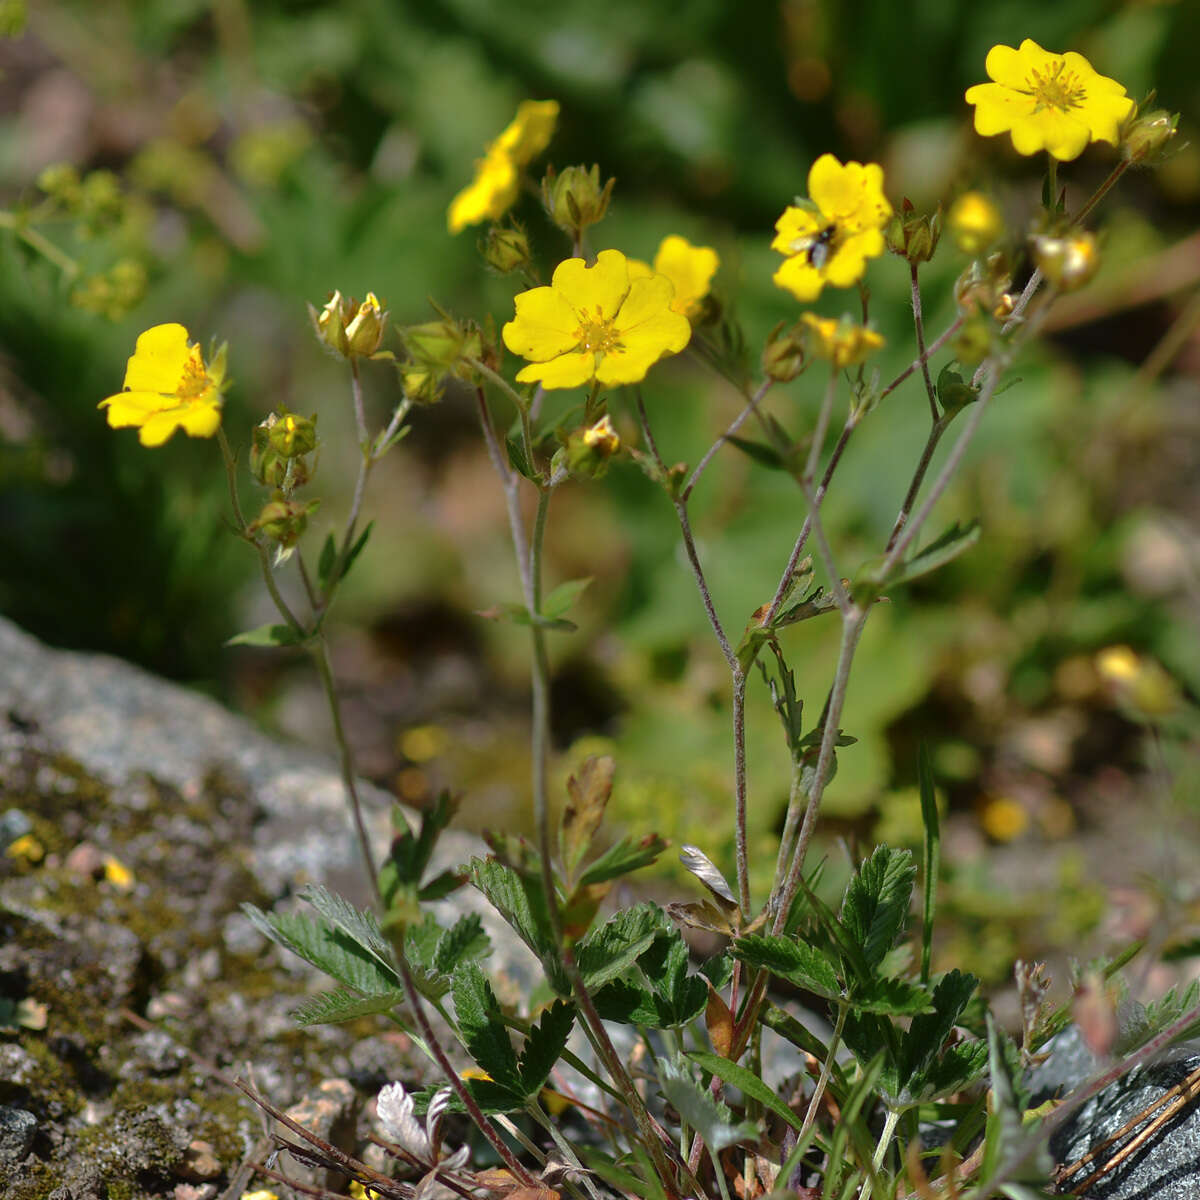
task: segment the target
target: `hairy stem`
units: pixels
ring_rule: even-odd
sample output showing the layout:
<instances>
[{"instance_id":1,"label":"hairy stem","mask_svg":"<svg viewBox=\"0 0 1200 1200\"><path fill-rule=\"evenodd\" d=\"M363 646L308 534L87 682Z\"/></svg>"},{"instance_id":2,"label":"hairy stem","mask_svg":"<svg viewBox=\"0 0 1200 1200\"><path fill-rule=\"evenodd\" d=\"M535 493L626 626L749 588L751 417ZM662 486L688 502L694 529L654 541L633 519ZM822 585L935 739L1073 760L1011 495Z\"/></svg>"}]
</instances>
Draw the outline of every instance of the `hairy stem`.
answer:
<instances>
[{"instance_id":1,"label":"hairy stem","mask_svg":"<svg viewBox=\"0 0 1200 1200\"><path fill-rule=\"evenodd\" d=\"M886 550L891 550L905 527L933 457L935 450L950 422L950 417L935 417L925 445L887 543Z\"/></svg>"},{"instance_id":2,"label":"hairy stem","mask_svg":"<svg viewBox=\"0 0 1200 1200\"><path fill-rule=\"evenodd\" d=\"M916 338L918 349L918 359L920 363L928 400L930 406L931 420L936 424L939 418L937 399L928 364L928 353L926 349L921 295L919 281L919 268L917 262L910 262L911 282L911 294Z\"/></svg>"}]
</instances>

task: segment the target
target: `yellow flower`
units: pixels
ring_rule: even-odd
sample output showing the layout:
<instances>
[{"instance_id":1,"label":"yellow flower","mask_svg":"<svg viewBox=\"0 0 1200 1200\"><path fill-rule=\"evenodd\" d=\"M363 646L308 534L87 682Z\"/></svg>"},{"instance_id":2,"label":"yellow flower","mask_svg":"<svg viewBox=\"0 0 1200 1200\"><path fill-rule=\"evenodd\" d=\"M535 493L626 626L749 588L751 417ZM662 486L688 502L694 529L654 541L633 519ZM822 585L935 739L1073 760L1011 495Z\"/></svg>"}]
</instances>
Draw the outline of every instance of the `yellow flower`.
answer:
<instances>
[{"instance_id":1,"label":"yellow flower","mask_svg":"<svg viewBox=\"0 0 1200 1200\"><path fill-rule=\"evenodd\" d=\"M671 304L673 310L691 318L699 313L702 300L708 295L713 277L719 266L719 257L713 248L694 246L679 235L668 235L660 244L655 257L653 267L639 260L628 259L630 280L649 276L655 273L667 277L674 286L674 298Z\"/></svg>"},{"instance_id":2,"label":"yellow flower","mask_svg":"<svg viewBox=\"0 0 1200 1200\"><path fill-rule=\"evenodd\" d=\"M486 149L485 154L475 163L475 175L471 183L457 194L449 207L447 219L450 232L456 234L466 227L502 217L518 198L520 169L545 149L553 135L559 111L558 101L522 101L514 119Z\"/></svg>"},{"instance_id":3,"label":"yellow flower","mask_svg":"<svg viewBox=\"0 0 1200 1200\"><path fill-rule=\"evenodd\" d=\"M199 346L189 343L187 330L181 325L172 323L155 326L138 336L134 354L128 361L122 392L104 399L98 407L106 408L109 427L138 427L141 444L152 447L161 445L180 427L191 437L212 437L219 427L225 371L225 347L221 347L207 366Z\"/></svg>"},{"instance_id":4,"label":"yellow flower","mask_svg":"<svg viewBox=\"0 0 1200 1200\"><path fill-rule=\"evenodd\" d=\"M840 321L829 318L822 318L810 313L803 313L801 319L810 332L809 346L814 356L831 361L837 369L860 363L885 344L883 337L871 329L856 324L844 318Z\"/></svg>"},{"instance_id":5,"label":"yellow flower","mask_svg":"<svg viewBox=\"0 0 1200 1200\"><path fill-rule=\"evenodd\" d=\"M824 154L814 162L807 177L810 202L789 206L776 223L777 234L771 248L789 257L773 276L774 282L805 303L816 299L826 283L839 287L849 287L864 275L866 258L880 256L886 247L882 230L893 211L883 192L883 172L879 164L841 163L831 154Z\"/></svg>"},{"instance_id":6,"label":"yellow flower","mask_svg":"<svg viewBox=\"0 0 1200 1200\"><path fill-rule=\"evenodd\" d=\"M639 382L658 359L682 350L692 336L689 320L671 309L673 290L669 280L657 274L631 280L628 261L618 250L603 250L590 268L581 257L565 260L555 269L551 285L533 289L515 296L516 317L502 328L504 344L513 352L532 361L515 376L519 382L541 382L547 389L578 387L593 380L605 386Z\"/></svg>"},{"instance_id":7,"label":"yellow flower","mask_svg":"<svg viewBox=\"0 0 1200 1200\"><path fill-rule=\"evenodd\" d=\"M1048 52L1028 38L1016 49L1001 44L991 47L984 66L992 82L974 85L965 92L966 101L975 106L974 126L980 135L993 136L1010 130L1014 147L1022 155L1032 155L1043 149L1062 162L1075 159L1090 142L1100 140L1117 144L1121 124L1135 108L1121 84L1097 73L1083 56L1070 51L1060 55Z\"/></svg>"},{"instance_id":8,"label":"yellow flower","mask_svg":"<svg viewBox=\"0 0 1200 1200\"><path fill-rule=\"evenodd\" d=\"M947 215L947 226L960 250L967 254L978 255L996 241L1004 231L1003 219L996 205L983 193L976 191L967 191L955 200Z\"/></svg>"}]
</instances>

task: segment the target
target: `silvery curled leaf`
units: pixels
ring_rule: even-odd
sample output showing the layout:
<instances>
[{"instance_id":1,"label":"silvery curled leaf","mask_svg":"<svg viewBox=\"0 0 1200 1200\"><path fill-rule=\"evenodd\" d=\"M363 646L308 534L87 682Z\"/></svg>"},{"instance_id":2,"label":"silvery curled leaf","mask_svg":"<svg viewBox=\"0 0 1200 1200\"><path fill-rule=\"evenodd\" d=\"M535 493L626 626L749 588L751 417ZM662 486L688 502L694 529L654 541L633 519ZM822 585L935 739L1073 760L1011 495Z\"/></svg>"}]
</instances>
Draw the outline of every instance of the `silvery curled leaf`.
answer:
<instances>
[{"instance_id":1,"label":"silvery curled leaf","mask_svg":"<svg viewBox=\"0 0 1200 1200\"><path fill-rule=\"evenodd\" d=\"M700 849L692 845L683 845L680 850L679 859L686 869L696 876L699 880L722 905L737 907L737 902L729 885L720 871Z\"/></svg>"},{"instance_id":2,"label":"silvery curled leaf","mask_svg":"<svg viewBox=\"0 0 1200 1200\"><path fill-rule=\"evenodd\" d=\"M426 1132L413 1114L413 1100L401 1083L397 1082L385 1086L380 1092L377 1101L377 1117L386 1137L419 1160L428 1162L432 1157L431 1146Z\"/></svg>"}]
</instances>

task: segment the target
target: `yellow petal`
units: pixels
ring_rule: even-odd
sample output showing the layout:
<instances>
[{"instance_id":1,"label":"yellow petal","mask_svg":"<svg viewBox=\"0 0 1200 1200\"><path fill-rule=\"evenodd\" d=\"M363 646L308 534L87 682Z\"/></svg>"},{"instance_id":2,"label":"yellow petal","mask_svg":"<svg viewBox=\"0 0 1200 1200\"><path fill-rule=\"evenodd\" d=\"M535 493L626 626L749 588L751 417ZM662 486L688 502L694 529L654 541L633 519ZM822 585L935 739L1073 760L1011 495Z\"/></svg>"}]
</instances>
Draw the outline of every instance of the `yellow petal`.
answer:
<instances>
[{"instance_id":1,"label":"yellow petal","mask_svg":"<svg viewBox=\"0 0 1200 1200\"><path fill-rule=\"evenodd\" d=\"M541 382L546 389L556 389L578 387L590 381L595 374L595 355L589 352L570 352L545 362L534 362L516 374L517 382Z\"/></svg>"},{"instance_id":2,"label":"yellow petal","mask_svg":"<svg viewBox=\"0 0 1200 1200\"><path fill-rule=\"evenodd\" d=\"M1019 50L1005 45L992 46L985 60L985 69L990 79L1003 86L1014 89L1026 87L1026 77L1032 68L1042 69L1048 56L1044 50L1030 39L1024 39Z\"/></svg>"},{"instance_id":3,"label":"yellow petal","mask_svg":"<svg viewBox=\"0 0 1200 1200\"><path fill-rule=\"evenodd\" d=\"M563 295L579 314L590 320L610 320L616 315L630 288L627 260L621 252L612 249L599 252L594 266L588 267L582 258L567 259L557 267L552 278L552 287Z\"/></svg>"},{"instance_id":4,"label":"yellow petal","mask_svg":"<svg viewBox=\"0 0 1200 1200\"><path fill-rule=\"evenodd\" d=\"M686 318L671 308L673 289L669 280L662 275L653 275L647 278L634 281L614 323L623 344L650 339L659 344L662 353L677 353L686 346L691 336L691 327Z\"/></svg>"},{"instance_id":5,"label":"yellow petal","mask_svg":"<svg viewBox=\"0 0 1200 1200\"><path fill-rule=\"evenodd\" d=\"M796 242L819 232L824 226L820 216L809 209L790 205L776 222L777 234L771 244L771 248L786 255L797 254Z\"/></svg>"},{"instance_id":6,"label":"yellow petal","mask_svg":"<svg viewBox=\"0 0 1200 1200\"><path fill-rule=\"evenodd\" d=\"M709 247L697 247L678 235L670 235L662 241L655 258L654 270L670 279L676 291L671 305L677 312L686 314L699 307L699 303L709 292L712 280L719 266L719 259L716 251Z\"/></svg>"},{"instance_id":7,"label":"yellow petal","mask_svg":"<svg viewBox=\"0 0 1200 1200\"><path fill-rule=\"evenodd\" d=\"M455 196L448 209L447 220L449 231L455 234L467 226L481 223L487 220L498 220L510 208L517 198L519 181L516 167L508 155L501 153L490 153L477 162L473 181Z\"/></svg>"},{"instance_id":8,"label":"yellow petal","mask_svg":"<svg viewBox=\"0 0 1200 1200\"><path fill-rule=\"evenodd\" d=\"M180 408L176 407L150 415L141 425L139 431L139 440L143 446L154 448L163 445L181 424L182 412Z\"/></svg>"},{"instance_id":9,"label":"yellow petal","mask_svg":"<svg viewBox=\"0 0 1200 1200\"><path fill-rule=\"evenodd\" d=\"M172 395L176 392L189 358L188 335L186 328L175 322L152 327L138 336L134 355L128 360L124 386L132 391L155 392Z\"/></svg>"},{"instance_id":10,"label":"yellow petal","mask_svg":"<svg viewBox=\"0 0 1200 1200\"><path fill-rule=\"evenodd\" d=\"M101 402L100 407L107 407L107 422L110 427L115 428L140 425L151 415L175 404L175 399L156 392L129 391L116 394Z\"/></svg>"},{"instance_id":11,"label":"yellow petal","mask_svg":"<svg viewBox=\"0 0 1200 1200\"><path fill-rule=\"evenodd\" d=\"M575 310L560 293L552 287L539 287L515 296L516 318L504 325L502 332L503 342L513 353L538 361L546 361L574 348L578 342L579 317Z\"/></svg>"},{"instance_id":12,"label":"yellow petal","mask_svg":"<svg viewBox=\"0 0 1200 1200\"><path fill-rule=\"evenodd\" d=\"M1012 126L1012 139L1014 147L1020 154L1033 155L1043 148L1060 161L1072 161L1083 151L1090 139L1089 131L1085 123L1072 116L1047 109L1039 113L1015 121Z\"/></svg>"},{"instance_id":13,"label":"yellow petal","mask_svg":"<svg viewBox=\"0 0 1200 1200\"><path fill-rule=\"evenodd\" d=\"M646 278L655 273L655 269L644 261L632 258L627 258L627 266L630 281L640 278Z\"/></svg>"},{"instance_id":14,"label":"yellow petal","mask_svg":"<svg viewBox=\"0 0 1200 1200\"><path fill-rule=\"evenodd\" d=\"M220 425L221 411L219 404L205 403L194 403L186 407L180 417L179 424L187 435L193 437L213 437Z\"/></svg>"},{"instance_id":15,"label":"yellow petal","mask_svg":"<svg viewBox=\"0 0 1200 1200\"><path fill-rule=\"evenodd\" d=\"M544 150L553 136L559 113L559 104L556 100L542 101L525 100L520 104L515 118L498 137L491 147L509 155L517 165L525 165Z\"/></svg>"},{"instance_id":16,"label":"yellow petal","mask_svg":"<svg viewBox=\"0 0 1200 1200\"><path fill-rule=\"evenodd\" d=\"M815 300L821 293L824 283L821 273L809 264L805 255L797 254L787 259L774 274L773 281L777 286L789 291L801 302L809 302Z\"/></svg>"}]
</instances>

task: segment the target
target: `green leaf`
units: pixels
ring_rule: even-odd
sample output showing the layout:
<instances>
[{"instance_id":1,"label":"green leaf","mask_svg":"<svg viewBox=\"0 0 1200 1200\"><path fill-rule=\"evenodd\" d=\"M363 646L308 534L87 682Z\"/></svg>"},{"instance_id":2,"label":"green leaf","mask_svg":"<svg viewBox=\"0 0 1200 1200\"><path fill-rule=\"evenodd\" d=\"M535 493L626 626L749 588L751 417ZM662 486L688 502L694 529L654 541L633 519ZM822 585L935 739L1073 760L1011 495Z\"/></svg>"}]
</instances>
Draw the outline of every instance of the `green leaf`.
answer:
<instances>
[{"instance_id":1,"label":"green leaf","mask_svg":"<svg viewBox=\"0 0 1200 1200\"><path fill-rule=\"evenodd\" d=\"M731 435L725 440L755 462L770 469L785 471L789 469L789 462L771 445Z\"/></svg>"},{"instance_id":2,"label":"green leaf","mask_svg":"<svg viewBox=\"0 0 1200 1200\"><path fill-rule=\"evenodd\" d=\"M348 553L340 575L337 580L330 580L331 585L345 579L367 543L375 523L372 519L364 529L355 542Z\"/></svg>"},{"instance_id":3,"label":"green leaf","mask_svg":"<svg viewBox=\"0 0 1200 1200\"><path fill-rule=\"evenodd\" d=\"M807 905L816 918L820 929L838 949L843 961L844 975L851 976L861 984L865 984L875 977L875 969L868 961L856 938L848 931L808 883L802 879L800 884Z\"/></svg>"},{"instance_id":4,"label":"green leaf","mask_svg":"<svg viewBox=\"0 0 1200 1200\"><path fill-rule=\"evenodd\" d=\"M521 1053L519 1061L519 1070L523 1088L527 1095L534 1095L544 1086L553 1068L563 1051L574 1024L576 1013L574 1004L557 999L541 1016L531 1029Z\"/></svg>"},{"instance_id":5,"label":"green leaf","mask_svg":"<svg viewBox=\"0 0 1200 1200\"><path fill-rule=\"evenodd\" d=\"M311 905L334 928L339 929L375 958L385 970L394 971L395 965L392 948L383 936L375 916L370 912L357 909L342 897L319 885L306 885L298 894L300 899Z\"/></svg>"},{"instance_id":6,"label":"green leaf","mask_svg":"<svg viewBox=\"0 0 1200 1200\"><path fill-rule=\"evenodd\" d=\"M489 1079L470 1078L463 1082L482 1112L486 1114L502 1114L524 1109L526 1101L524 1094ZM429 1104L439 1091L444 1090L445 1084L413 1092L414 1112L418 1115L424 1115L428 1110ZM463 1115L467 1110L456 1094L452 1093L446 1106L447 1111Z\"/></svg>"},{"instance_id":7,"label":"green leaf","mask_svg":"<svg viewBox=\"0 0 1200 1200\"><path fill-rule=\"evenodd\" d=\"M733 952L738 959L752 968L766 970L778 978L827 999L836 1000L842 996L842 989L833 966L818 950L809 945L780 936L752 934L737 939L733 944Z\"/></svg>"},{"instance_id":8,"label":"green leaf","mask_svg":"<svg viewBox=\"0 0 1200 1200\"><path fill-rule=\"evenodd\" d=\"M653 903L646 902L618 912L605 923L590 930L577 944L574 951L576 962L586 987L593 990L616 978L632 965L661 935L671 932L672 928L663 910Z\"/></svg>"},{"instance_id":9,"label":"green leaf","mask_svg":"<svg viewBox=\"0 0 1200 1200\"><path fill-rule=\"evenodd\" d=\"M660 1027L675 1028L687 1024L705 1010L708 998L708 984L702 976L688 974L690 957L688 947L678 930L672 927L668 935L658 937L646 952L638 958L638 967L653 989L659 1001Z\"/></svg>"},{"instance_id":10,"label":"green leaf","mask_svg":"<svg viewBox=\"0 0 1200 1200\"><path fill-rule=\"evenodd\" d=\"M454 974L452 987L457 1024L467 1049L477 1064L490 1076L492 1081L514 1094L523 1096L520 1069L499 1006L490 983L475 962L467 961L460 964Z\"/></svg>"},{"instance_id":11,"label":"green leaf","mask_svg":"<svg viewBox=\"0 0 1200 1200\"><path fill-rule=\"evenodd\" d=\"M769 1004L764 1007L760 1020L768 1027L806 1054L810 1054L819 1061L824 1061L828 1056L828 1048L808 1028L789 1013L775 1005ZM834 1066L835 1077L840 1075L840 1067Z\"/></svg>"},{"instance_id":12,"label":"green leaf","mask_svg":"<svg viewBox=\"0 0 1200 1200\"><path fill-rule=\"evenodd\" d=\"M923 1074L938 1055L963 1011L974 994L978 985L977 977L955 970L946 973L934 987L932 995L932 1012L916 1016L903 1036L901 1048L900 1075L903 1086L912 1088L914 1080Z\"/></svg>"},{"instance_id":13,"label":"green leaf","mask_svg":"<svg viewBox=\"0 0 1200 1200\"><path fill-rule=\"evenodd\" d=\"M727 1083L736 1087L747 1097L756 1100L798 1131L803 1127L803 1121L756 1073L728 1059L708 1052L693 1051L688 1056L703 1068Z\"/></svg>"},{"instance_id":14,"label":"green leaf","mask_svg":"<svg viewBox=\"0 0 1200 1200\"><path fill-rule=\"evenodd\" d=\"M927 983L930 975L931 953L940 857L940 822L930 753L926 744L922 743L918 749L918 771L921 811L924 830L923 853L923 894L921 980Z\"/></svg>"},{"instance_id":15,"label":"green leaf","mask_svg":"<svg viewBox=\"0 0 1200 1200\"><path fill-rule=\"evenodd\" d=\"M478 914L471 913L462 915L452 926L441 933L433 953L433 966L436 971L448 975L452 974L464 960L477 961L491 954L491 940L483 928L482 921Z\"/></svg>"},{"instance_id":16,"label":"green leaf","mask_svg":"<svg viewBox=\"0 0 1200 1200\"><path fill-rule=\"evenodd\" d=\"M930 992L920 984L896 978L879 977L862 984L856 984L851 988L850 1003L852 1008L860 1012L868 1012L898 1016L911 1016L929 1011L931 1004Z\"/></svg>"},{"instance_id":17,"label":"green leaf","mask_svg":"<svg viewBox=\"0 0 1200 1200\"><path fill-rule=\"evenodd\" d=\"M981 1040L972 1040L949 1047L916 1079L910 1081L908 1088L915 1095L919 1095L922 1101L930 1101L962 1090L977 1081L988 1064L988 1044Z\"/></svg>"},{"instance_id":18,"label":"green leaf","mask_svg":"<svg viewBox=\"0 0 1200 1200\"><path fill-rule=\"evenodd\" d=\"M721 1150L740 1141L758 1136L756 1127L747 1121L734 1126L730 1110L706 1089L699 1086L688 1069L685 1061L660 1060L659 1073L663 1094L679 1113L681 1118L702 1136L708 1148L715 1154Z\"/></svg>"},{"instance_id":19,"label":"green leaf","mask_svg":"<svg viewBox=\"0 0 1200 1200\"><path fill-rule=\"evenodd\" d=\"M400 990L365 996L348 990L339 989L320 993L303 1001L291 1014L294 1020L302 1026L321 1024L334 1024L389 1011L404 1002L404 992Z\"/></svg>"},{"instance_id":20,"label":"green leaf","mask_svg":"<svg viewBox=\"0 0 1200 1200\"><path fill-rule=\"evenodd\" d=\"M840 915L841 924L858 946L871 969L876 969L899 937L908 913L916 870L910 851L896 850L882 845L877 847L871 857L862 863L848 885Z\"/></svg>"},{"instance_id":21,"label":"green leaf","mask_svg":"<svg viewBox=\"0 0 1200 1200\"><path fill-rule=\"evenodd\" d=\"M398 831L393 837L387 859L380 871L379 883L386 905L391 908L395 899L403 894L416 898L421 892L421 880L428 866L438 839L453 818L458 806L448 792L442 791L432 806L422 812L419 831L414 835L402 810L397 805L392 818ZM461 880L457 875L451 875L456 887ZM447 891L454 890L447 885Z\"/></svg>"},{"instance_id":22,"label":"green leaf","mask_svg":"<svg viewBox=\"0 0 1200 1200\"><path fill-rule=\"evenodd\" d=\"M511 603L504 603L485 610L477 610L477 615L490 620L508 622L523 626L535 626L543 629L570 632L578 628L573 622L562 618L554 619L532 613L523 605Z\"/></svg>"},{"instance_id":23,"label":"green leaf","mask_svg":"<svg viewBox=\"0 0 1200 1200\"><path fill-rule=\"evenodd\" d=\"M541 616L552 620L563 616L572 606L580 594L591 584L592 576L565 582L552 590L542 601Z\"/></svg>"},{"instance_id":24,"label":"green leaf","mask_svg":"<svg viewBox=\"0 0 1200 1200\"><path fill-rule=\"evenodd\" d=\"M973 521L962 529L957 522L937 539L901 565L885 580L877 581L891 587L909 582L933 571L953 560L970 548L979 540L981 529L978 521Z\"/></svg>"},{"instance_id":25,"label":"green leaf","mask_svg":"<svg viewBox=\"0 0 1200 1200\"><path fill-rule=\"evenodd\" d=\"M273 646L292 646L302 644L309 639L307 635L285 624L265 624L254 629L240 633L228 639L224 645Z\"/></svg>"},{"instance_id":26,"label":"green leaf","mask_svg":"<svg viewBox=\"0 0 1200 1200\"><path fill-rule=\"evenodd\" d=\"M265 913L250 904L243 904L242 910L254 926L269 939L288 949L344 985L364 995L390 994L401 986L395 971L383 965L377 956L341 930L332 928L323 921L315 921L303 914Z\"/></svg>"},{"instance_id":27,"label":"green leaf","mask_svg":"<svg viewBox=\"0 0 1200 1200\"><path fill-rule=\"evenodd\" d=\"M336 545L333 533L329 531L322 546L318 561L317 568L318 583L322 591L327 588L330 574L336 562Z\"/></svg>"},{"instance_id":28,"label":"green leaf","mask_svg":"<svg viewBox=\"0 0 1200 1200\"><path fill-rule=\"evenodd\" d=\"M545 897L538 882L523 876L513 869L493 859L473 858L466 868L471 881L541 961L550 985L560 996L571 996L571 984L557 953L551 931Z\"/></svg>"},{"instance_id":29,"label":"green leaf","mask_svg":"<svg viewBox=\"0 0 1200 1200\"><path fill-rule=\"evenodd\" d=\"M506 447L510 466L519 474L529 480L536 481L538 477L527 456L521 439L510 435L506 440Z\"/></svg>"},{"instance_id":30,"label":"green leaf","mask_svg":"<svg viewBox=\"0 0 1200 1200\"><path fill-rule=\"evenodd\" d=\"M579 886L589 886L623 876L650 864L671 845L656 834L649 834L635 841L624 836L586 867L580 875Z\"/></svg>"},{"instance_id":31,"label":"green leaf","mask_svg":"<svg viewBox=\"0 0 1200 1200\"><path fill-rule=\"evenodd\" d=\"M660 1001L652 991L630 980L618 979L607 984L593 993L593 1001L600 1016L606 1021L657 1028L665 1027L660 1011Z\"/></svg>"}]
</instances>

